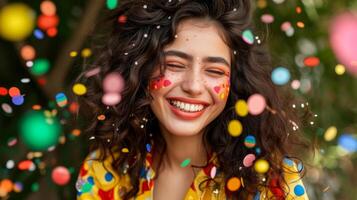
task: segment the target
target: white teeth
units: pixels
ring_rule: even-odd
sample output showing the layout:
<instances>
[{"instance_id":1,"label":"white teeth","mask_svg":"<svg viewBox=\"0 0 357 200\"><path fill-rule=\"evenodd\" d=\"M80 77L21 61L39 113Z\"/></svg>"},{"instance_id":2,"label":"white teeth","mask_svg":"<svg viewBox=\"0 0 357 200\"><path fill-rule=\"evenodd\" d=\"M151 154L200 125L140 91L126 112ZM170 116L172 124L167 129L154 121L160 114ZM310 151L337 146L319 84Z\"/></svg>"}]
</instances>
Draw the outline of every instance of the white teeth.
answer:
<instances>
[{"instance_id":1,"label":"white teeth","mask_svg":"<svg viewBox=\"0 0 357 200\"><path fill-rule=\"evenodd\" d=\"M179 108L184 111L191 112L195 112L200 111L205 107L201 104L190 104L174 100L169 100L170 104L178 108Z\"/></svg>"}]
</instances>

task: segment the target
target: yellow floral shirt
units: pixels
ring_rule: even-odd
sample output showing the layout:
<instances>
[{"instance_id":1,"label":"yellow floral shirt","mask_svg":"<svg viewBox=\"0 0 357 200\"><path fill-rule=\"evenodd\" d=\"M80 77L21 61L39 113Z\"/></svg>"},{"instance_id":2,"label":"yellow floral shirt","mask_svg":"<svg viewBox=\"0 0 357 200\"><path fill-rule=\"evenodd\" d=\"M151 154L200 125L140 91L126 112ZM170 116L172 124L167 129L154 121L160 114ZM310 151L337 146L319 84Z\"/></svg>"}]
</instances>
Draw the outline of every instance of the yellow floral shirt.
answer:
<instances>
[{"instance_id":1,"label":"yellow floral shirt","mask_svg":"<svg viewBox=\"0 0 357 200\"><path fill-rule=\"evenodd\" d=\"M77 194L77 200L121 200L120 194L131 188L129 175L125 175L120 177L111 167L112 158L110 156L102 162L95 160L99 155L99 150L93 152L86 158L81 167L76 184ZM212 176L212 169L216 167L217 161L216 154L210 155L208 165L199 171L185 196L185 200L226 200L224 185L216 187L207 187L202 192L199 188L199 184L203 181ZM308 200L305 188L299 175L296 164L291 159L285 159L284 164L286 168L284 176L289 186L288 191L290 191L286 199L291 200ZM151 166L152 164L152 154L148 151L146 158L146 162L140 174L140 184L138 195L133 199L138 200L153 200L153 196L154 182L153 178L155 174ZM254 195L256 196L249 198L254 200L265 199L274 196L274 190L262 189ZM217 174L214 178L216 180L222 178L218 171ZM207 185L211 182L208 181L206 185Z\"/></svg>"}]
</instances>

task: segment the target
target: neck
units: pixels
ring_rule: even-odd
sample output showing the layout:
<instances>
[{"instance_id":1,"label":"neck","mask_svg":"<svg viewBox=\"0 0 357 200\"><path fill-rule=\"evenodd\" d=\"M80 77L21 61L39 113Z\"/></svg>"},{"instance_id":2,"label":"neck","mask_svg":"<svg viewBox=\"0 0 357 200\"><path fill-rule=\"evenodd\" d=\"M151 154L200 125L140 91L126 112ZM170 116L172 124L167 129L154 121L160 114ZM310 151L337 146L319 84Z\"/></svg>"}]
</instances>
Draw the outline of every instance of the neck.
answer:
<instances>
[{"instance_id":1,"label":"neck","mask_svg":"<svg viewBox=\"0 0 357 200\"><path fill-rule=\"evenodd\" d=\"M203 139L203 130L199 133L192 136L181 136L173 135L167 131L163 130L161 132L166 142L166 150L164 153L162 161L164 165L163 167L167 168L170 170L183 170L186 168L181 167L182 162L187 159L191 159L189 165L196 165L201 166L206 164L207 160L207 151L204 146Z\"/></svg>"}]
</instances>

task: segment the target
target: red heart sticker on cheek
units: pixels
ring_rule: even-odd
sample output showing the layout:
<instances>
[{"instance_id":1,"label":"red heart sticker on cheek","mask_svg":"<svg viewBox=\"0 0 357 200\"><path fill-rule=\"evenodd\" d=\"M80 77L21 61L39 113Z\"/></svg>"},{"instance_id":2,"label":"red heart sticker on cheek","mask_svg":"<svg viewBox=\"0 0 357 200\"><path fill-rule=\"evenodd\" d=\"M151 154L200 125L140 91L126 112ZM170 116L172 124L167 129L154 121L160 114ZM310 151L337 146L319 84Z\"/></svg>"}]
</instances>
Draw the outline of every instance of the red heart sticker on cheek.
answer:
<instances>
[{"instance_id":1,"label":"red heart sticker on cheek","mask_svg":"<svg viewBox=\"0 0 357 200\"><path fill-rule=\"evenodd\" d=\"M164 80L163 84L165 88L166 87L168 86L172 83L171 82L170 80Z\"/></svg>"},{"instance_id":2,"label":"red heart sticker on cheek","mask_svg":"<svg viewBox=\"0 0 357 200\"><path fill-rule=\"evenodd\" d=\"M220 86L215 86L214 89L217 94L218 94L221 88Z\"/></svg>"}]
</instances>

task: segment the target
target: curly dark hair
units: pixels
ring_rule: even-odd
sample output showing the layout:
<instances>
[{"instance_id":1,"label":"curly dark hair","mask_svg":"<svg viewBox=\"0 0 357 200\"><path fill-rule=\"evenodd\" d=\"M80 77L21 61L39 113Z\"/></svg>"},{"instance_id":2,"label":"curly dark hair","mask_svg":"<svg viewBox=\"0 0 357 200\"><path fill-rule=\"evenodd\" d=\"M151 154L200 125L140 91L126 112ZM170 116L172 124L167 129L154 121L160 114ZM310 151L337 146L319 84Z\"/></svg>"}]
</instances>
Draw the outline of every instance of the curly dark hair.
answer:
<instances>
[{"instance_id":1,"label":"curly dark hair","mask_svg":"<svg viewBox=\"0 0 357 200\"><path fill-rule=\"evenodd\" d=\"M206 147L209 146L217 154L219 166L218 170L224 174L226 180L232 177L242 177L244 181L244 187L235 192L226 191L227 197L234 199L244 199L256 192L259 186L271 187L270 183L273 179L281 189L284 183L283 176L283 159L287 157L293 158L295 147L302 145L307 146L303 139L298 135L299 118L290 105L292 98L287 92L280 93L271 80L271 60L264 47L260 44L247 44L242 38L242 32L247 29L254 30L252 23L252 6L249 0L122 0L119 7L111 12L110 16L106 18L111 30L106 39L104 45L100 47L93 63L79 76L79 80L87 86L87 93L80 98L80 109L89 115L88 131L95 136L91 149L100 149L102 153L100 157L101 160L120 152L124 147L130 150L125 156L119 156L113 160L112 166L118 174L122 174L123 166L129 163L128 172L133 188L125 193L123 199L128 199L135 196L139 190L139 173L144 164L146 153L146 144L152 142L156 145L155 151L160 154L165 151L165 141L160 133L157 120L153 114L149 105L152 98L147 90L151 75L156 66L160 65L161 74L165 69L163 62L163 50L166 45L174 41L177 27L183 19L192 18L204 18L218 23L222 29L224 41L231 50L232 61L230 82L231 88L226 105L222 113L207 126L203 135ZM122 98L121 102L114 106L107 106L102 103L101 99L103 95L102 82L105 76L112 72L119 72L125 80L125 86L121 94ZM245 117L238 116L235 111L235 103L240 99L246 100L254 93L260 93L266 100L268 109L258 116L249 115ZM243 158L249 153L253 153L269 162L270 168L265 181L251 168L242 167ZM233 119L237 119L242 122L244 129L240 137L232 137L227 130L228 122ZM253 149L244 148L244 137L248 135L255 135L260 150L259 154ZM100 68L100 73L87 77L87 73L95 68ZM148 118L149 122L144 129L140 127L143 118ZM97 116L104 113L107 120L98 121ZM285 195L290 191L284 191Z\"/></svg>"}]
</instances>

